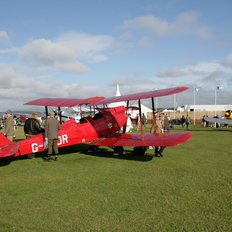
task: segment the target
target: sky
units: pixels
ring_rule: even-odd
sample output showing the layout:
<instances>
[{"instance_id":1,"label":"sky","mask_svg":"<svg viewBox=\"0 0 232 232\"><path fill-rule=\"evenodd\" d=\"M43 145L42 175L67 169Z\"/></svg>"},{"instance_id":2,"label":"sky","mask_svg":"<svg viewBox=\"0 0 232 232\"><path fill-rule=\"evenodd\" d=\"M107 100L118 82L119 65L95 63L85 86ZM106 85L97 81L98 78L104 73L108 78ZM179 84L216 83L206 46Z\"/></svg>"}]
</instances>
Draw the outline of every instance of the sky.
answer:
<instances>
[{"instance_id":1,"label":"sky","mask_svg":"<svg viewBox=\"0 0 232 232\"><path fill-rule=\"evenodd\" d=\"M195 95L195 104L215 104L215 95L217 104L227 104L232 105L232 42L232 0L203 0L199 1L187 0L28 0L0 0L0 111L13 110L28 110L34 107L22 105L28 101L44 97L85 98L97 96L113 97L116 92L116 84L119 84L121 95L139 92L182 86L186 86L190 89L177 95L175 104L179 106L194 103L194 93ZM158 98L158 107L173 107L173 96Z\"/></svg>"}]
</instances>

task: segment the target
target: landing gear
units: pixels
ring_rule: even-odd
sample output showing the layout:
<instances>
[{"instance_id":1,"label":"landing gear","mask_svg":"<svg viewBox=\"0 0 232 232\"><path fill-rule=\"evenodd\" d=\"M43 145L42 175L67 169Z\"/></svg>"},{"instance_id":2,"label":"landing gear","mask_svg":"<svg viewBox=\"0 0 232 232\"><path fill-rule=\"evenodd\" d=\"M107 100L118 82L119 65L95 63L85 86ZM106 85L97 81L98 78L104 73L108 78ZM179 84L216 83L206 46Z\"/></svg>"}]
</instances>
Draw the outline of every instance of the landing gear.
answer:
<instances>
[{"instance_id":1,"label":"landing gear","mask_svg":"<svg viewBox=\"0 0 232 232\"><path fill-rule=\"evenodd\" d=\"M134 150L134 154L139 156L144 155L147 149L146 147L142 146L137 146L139 147L134 147L133 152Z\"/></svg>"}]
</instances>

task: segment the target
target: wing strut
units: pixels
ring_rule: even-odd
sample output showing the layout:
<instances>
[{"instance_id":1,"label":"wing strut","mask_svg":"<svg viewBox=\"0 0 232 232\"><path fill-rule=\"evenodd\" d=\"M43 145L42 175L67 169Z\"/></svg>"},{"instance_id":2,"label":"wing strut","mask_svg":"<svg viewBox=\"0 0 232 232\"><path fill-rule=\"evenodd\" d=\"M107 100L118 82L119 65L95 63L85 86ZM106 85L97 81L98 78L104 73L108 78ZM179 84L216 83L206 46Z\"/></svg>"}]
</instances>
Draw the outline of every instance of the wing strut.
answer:
<instances>
[{"instance_id":1,"label":"wing strut","mask_svg":"<svg viewBox=\"0 0 232 232\"><path fill-rule=\"evenodd\" d=\"M46 119L48 115L48 106L45 106L45 109Z\"/></svg>"},{"instance_id":2,"label":"wing strut","mask_svg":"<svg viewBox=\"0 0 232 232\"><path fill-rule=\"evenodd\" d=\"M139 111L140 123L140 127L141 137L144 138L144 126L141 119L142 119L141 103L141 102L140 98L138 101Z\"/></svg>"},{"instance_id":3,"label":"wing strut","mask_svg":"<svg viewBox=\"0 0 232 232\"><path fill-rule=\"evenodd\" d=\"M62 107L58 106L58 114L60 122L61 125L62 123L61 112L61 108Z\"/></svg>"},{"instance_id":4,"label":"wing strut","mask_svg":"<svg viewBox=\"0 0 232 232\"><path fill-rule=\"evenodd\" d=\"M123 133L125 134L126 133L127 121L126 121L125 125L123 127ZM127 112L129 105L129 100L127 102L126 109L126 113L128 116L128 110Z\"/></svg>"},{"instance_id":5,"label":"wing strut","mask_svg":"<svg viewBox=\"0 0 232 232\"><path fill-rule=\"evenodd\" d=\"M154 116L155 111L154 98L151 98L152 102L152 110Z\"/></svg>"}]
</instances>

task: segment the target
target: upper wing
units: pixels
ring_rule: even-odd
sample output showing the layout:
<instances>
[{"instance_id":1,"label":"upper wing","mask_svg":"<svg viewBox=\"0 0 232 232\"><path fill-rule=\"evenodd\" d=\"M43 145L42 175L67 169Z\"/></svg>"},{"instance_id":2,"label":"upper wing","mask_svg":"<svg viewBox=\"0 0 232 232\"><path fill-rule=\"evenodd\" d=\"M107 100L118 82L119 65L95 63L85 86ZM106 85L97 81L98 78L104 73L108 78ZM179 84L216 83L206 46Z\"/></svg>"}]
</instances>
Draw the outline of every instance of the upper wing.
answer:
<instances>
[{"instance_id":1,"label":"upper wing","mask_svg":"<svg viewBox=\"0 0 232 232\"><path fill-rule=\"evenodd\" d=\"M24 103L24 105L31 105L42 106L65 107L73 107L79 105L95 103L95 102L100 101L104 99L104 97L93 97L91 98L82 99L72 98L42 98L31 101Z\"/></svg>"},{"instance_id":2,"label":"upper wing","mask_svg":"<svg viewBox=\"0 0 232 232\"><path fill-rule=\"evenodd\" d=\"M218 118L210 118L206 117L205 119L207 122L214 123L228 124L232 124L232 120L228 119Z\"/></svg>"},{"instance_id":3,"label":"upper wing","mask_svg":"<svg viewBox=\"0 0 232 232\"><path fill-rule=\"evenodd\" d=\"M157 97L166 96L182 92L188 89L188 87L175 87L177 88L173 88L158 90L151 91L132 94L120 96L113 97L105 99L104 97L95 97L83 99L73 98L42 98L34 100L24 103L24 105L48 106L61 107L73 107L79 105L88 104L96 106L97 105L103 105L115 102L143 99Z\"/></svg>"},{"instance_id":4,"label":"upper wing","mask_svg":"<svg viewBox=\"0 0 232 232\"><path fill-rule=\"evenodd\" d=\"M174 88L170 88L166 89L158 90L151 91L138 93L126 95L119 96L108 98L104 98L106 99L90 104L91 105L103 105L111 103L125 101L143 99L157 97L166 96L182 92L188 89L188 87L178 87Z\"/></svg>"},{"instance_id":5,"label":"upper wing","mask_svg":"<svg viewBox=\"0 0 232 232\"><path fill-rule=\"evenodd\" d=\"M144 134L143 136L139 134L115 134L114 136L106 138L102 138L98 140L92 142L91 145L102 146L174 146L185 142L193 135L189 132L185 132L181 133L175 133L155 134Z\"/></svg>"}]
</instances>

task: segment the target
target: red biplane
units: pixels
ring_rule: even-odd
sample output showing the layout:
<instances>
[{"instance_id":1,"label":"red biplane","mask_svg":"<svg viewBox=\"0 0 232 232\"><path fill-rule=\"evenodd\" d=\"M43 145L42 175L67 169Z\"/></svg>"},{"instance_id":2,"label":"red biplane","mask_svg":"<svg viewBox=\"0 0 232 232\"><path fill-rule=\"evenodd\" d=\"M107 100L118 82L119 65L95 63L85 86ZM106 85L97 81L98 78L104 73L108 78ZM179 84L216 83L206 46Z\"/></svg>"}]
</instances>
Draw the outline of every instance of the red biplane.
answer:
<instances>
[{"instance_id":1,"label":"red biplane","mask_svg":"<svg viewBox=\"0 0 232 232\"><path fill-rule=\"evenodd\" d=\"M95 148L101 146L108 146L112 148L116 154L123 154L123 146L133 146L135 154L144 154L147 146L174 146L186 142L193 134L186 132L159 134L148 134L144 133L136 134L127 134L122 131L127 121L126 107L122 106L111 108L107 108L107 104L117 102L126 101L128 107L131 100L138 100L140 110L139 114L141 118L141 99L151 98L153 111L154 111L154 98L157 97L165 96L179 93L188 89L187 87L175 87L177 88L172 88L139 93L120 96L110 98L96 97L85 99L44 98L25 103L25 105L30 105L45 106L48 114L47 106L57 107L60 112L60 107L71 107L79 105L87 104L94 109L97 107L98 112L93 117L89 116L82 118L78 124L73 118L63 123L59 132L58 148L79 144L86 143L90 144L90 148ZM46 150L45 142L43 134L39 134L27 139L16 142L12 142L5 137L1 132L0 135L0 158L9 157L15 157L33 153L42 152Z\"/></svg>"}]
</instances>

